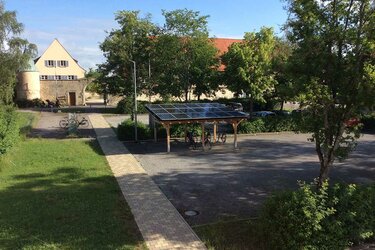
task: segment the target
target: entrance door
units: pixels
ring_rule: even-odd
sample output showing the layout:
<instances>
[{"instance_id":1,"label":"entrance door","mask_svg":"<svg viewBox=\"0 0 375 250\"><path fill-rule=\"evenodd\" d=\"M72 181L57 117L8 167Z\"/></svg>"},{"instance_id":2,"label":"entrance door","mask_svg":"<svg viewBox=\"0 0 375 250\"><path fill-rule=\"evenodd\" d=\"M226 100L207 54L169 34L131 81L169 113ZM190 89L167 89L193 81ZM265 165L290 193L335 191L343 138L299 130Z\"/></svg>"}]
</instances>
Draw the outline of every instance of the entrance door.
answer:
<instances>
[{"instance_id":1,"label":"entrance door","mask_svg":"<svg viewBox=\"0 0 375 250\"><path fill-rule=\"evenodd\" d=\"M74 92L69 92L69 105L72 106L76 106L76 93Z\"/></svg>"}]
</instances>

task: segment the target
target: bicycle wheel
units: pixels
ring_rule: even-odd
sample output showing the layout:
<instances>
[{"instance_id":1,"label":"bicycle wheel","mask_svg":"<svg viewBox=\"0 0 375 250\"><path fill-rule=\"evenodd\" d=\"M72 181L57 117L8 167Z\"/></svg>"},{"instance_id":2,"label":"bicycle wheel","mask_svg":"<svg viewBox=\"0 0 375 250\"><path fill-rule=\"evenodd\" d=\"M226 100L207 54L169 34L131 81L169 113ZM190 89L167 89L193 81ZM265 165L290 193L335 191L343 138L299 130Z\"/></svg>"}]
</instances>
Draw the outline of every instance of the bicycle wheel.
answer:
<instances>
[{"instance_id":1,"label":"bicycle wheel","mask_svg":"<svg viewBox=\"0 0 375 250\"><path fill-rule=\"evenodd\" d=\"M69 119L68 122L69 124L68 125L69 127L73 127L77 128L79 126L79 122L75 119Z\"/></svg>"},{"instance_id":2,"label":"bicycle wheel","mask_svg":"<svg viewBox=\"0 0 375 250\"><path fill-rule=\"evenodd\" d=\"M88 127L89 125L89 121L87 119L83 118L79 124L80 126L84 127Z\"/></svg>"},{"instance_id":3,"label":"bicycle wheel","mask_svg":"<svg viewBox=\"0 0 375 250\"><path fill-rule=\"evenodd\" d=\"M196 149L197 148L198 138L198 137L195 131L194 133L193 131L192 136L192 141L193 149Z\"/></svg>"},{"instance_id":4,"label":"bicycle wheel","mask_svg":"<svg viewBox=\"0 0 375 250\"><path fill-rule=\"evenodd\" d=\"M209 149L213 148L212 147L211 139L209 137L205 139L205 147Z\"/></svg>"},{"instance_id":5,"label":"bicycle wheel","mask_svg":"<svg viewBox=\"0 0 375 250\"><path fill-rule=\"evenodd\" d=\"M67 119L62 119L64 120L60 120L59 125L61 128L67 128L69 123Z\"/></svg>"},{"instance_id":6,"label":"bicycle wheel","mask_svg":"<svg viewBox=\"0 0 375 250\"><path fill-rule=\"evenodd\" d=\"M209 148L210 150L212 146L211 139L211 133L207 132L209 133L206 133L204 140L204 146Z\"/></svg>"},{"instance_id":7,"label":"bicycle wheel","mask_svg":"<svg viewBox=\"0 0 375 250\"><path fill-rule=\"evenodd\" d=\"M223 133L221 136L221 140L224 144L225 143L227 138L226 133Z\"/></svg>"}]
</instances>

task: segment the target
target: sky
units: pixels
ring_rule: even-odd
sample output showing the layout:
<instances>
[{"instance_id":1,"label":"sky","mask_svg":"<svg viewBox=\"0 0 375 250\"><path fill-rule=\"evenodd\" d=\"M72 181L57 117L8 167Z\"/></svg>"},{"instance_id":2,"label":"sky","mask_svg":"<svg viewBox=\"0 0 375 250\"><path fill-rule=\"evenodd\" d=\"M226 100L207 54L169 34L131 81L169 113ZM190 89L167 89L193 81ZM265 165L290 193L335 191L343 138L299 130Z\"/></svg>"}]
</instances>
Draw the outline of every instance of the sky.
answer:
<instances>
[{"instance_id":1,"label":"sky","mask_svg":"<svg viewBox=\"0 0 375 250\"><path fill-rule=\"evenodd\" d=\"M287 14L283 7L284 2L280 0L159 0L32 0L3 0L5 4L5 10L16 11L18 21L24 24L24 30L22 37L38 46L38 55L41 55L56 37L68 51L79 63L84 69L94 68L105 60L98 45L105 40L108 31L119 27L114 19L116 11L125 10L139 10L142 17L149 12L152 17L152 21L160 25L164 25L164 19L160 10L172 10L185 8L200 12L201 15L209 15L208 22L208 28L212 37L234 38L242 38L245 32L257 31L263 26L273 27L277 35L281 35L281 28L287 18Z\"/></svg>"}]
</instances>

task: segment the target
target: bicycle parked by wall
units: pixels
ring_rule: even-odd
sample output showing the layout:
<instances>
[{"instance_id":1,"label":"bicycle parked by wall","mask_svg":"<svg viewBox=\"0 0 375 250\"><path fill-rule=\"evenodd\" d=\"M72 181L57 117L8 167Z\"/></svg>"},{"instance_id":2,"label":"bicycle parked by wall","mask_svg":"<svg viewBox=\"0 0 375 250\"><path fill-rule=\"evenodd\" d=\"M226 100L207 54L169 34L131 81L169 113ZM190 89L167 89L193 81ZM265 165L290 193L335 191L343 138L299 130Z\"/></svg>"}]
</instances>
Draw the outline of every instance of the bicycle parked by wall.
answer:
<instances>
[{"instance_id":1,"label":"bicycle parked by wall","mask_svg":"<svg viewBox=\"0 0 375 250\"><path fill-rule=\"evenodd\" d=\"M61 128L76 127L78 128L80 126L84 127L88 127L89 125L89 121L84 117L79 118L76 113L73 113L66 117L64 119L60 120L59 125Z\"/></svg>"}]
</instances>

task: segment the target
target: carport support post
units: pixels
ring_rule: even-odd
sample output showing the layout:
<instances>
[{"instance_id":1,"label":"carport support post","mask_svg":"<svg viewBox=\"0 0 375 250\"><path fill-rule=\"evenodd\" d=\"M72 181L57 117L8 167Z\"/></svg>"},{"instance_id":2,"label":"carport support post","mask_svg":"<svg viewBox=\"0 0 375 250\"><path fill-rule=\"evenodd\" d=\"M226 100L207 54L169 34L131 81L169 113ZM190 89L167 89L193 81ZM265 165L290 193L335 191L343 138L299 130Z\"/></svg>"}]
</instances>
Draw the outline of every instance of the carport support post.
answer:
<instances>
[{"instance_id":1,"label":"carport support post","mask_svg":"<svg viewBox=\"0 0 375 250\"><path fill-rule=\"evenodd\" d=\"M201 127L202 133L201 137L202 147L204 151L205 149L204 141L205 139L205 128L204 123L201 123Z\"/></svg>"},{"instance_id":2,"label":"carport support post","mask_svg":"<svg viewBox=\"0 0 375 250\"><path fill-rule=\"evenodd\" d=\"M234 149L237 149L238 145L237 144L237 130L238 122L236 121L232 123L232 124L234 131Z\"/></svg>"},{"instance_id":3,"label":"carport support post","mask_svg":"<svg viewBox=\"0 0 375 250\"><path fill-rule=\"evenodd\" d=\"M217 123L215 120L213 130L213 142L216 143L217 133Z\"/></svg>"},{"instance_id":4,"label":"carport support post","mask_svg":"<svg viewBox=\"0 0 375 250\"><path fill-rule=\"evenodd\" d=\"M154 135L154 142L157 142L157 132L156 123L154 120L154 127L153 125Z\"/></svg>"},{"instance_id":5,"label":"carport support post","mask_svg":"<svg viewBox=\"0 0 375 250\"><path fill-rule=\"evenodd\" d=\"M187 129L187 124L185 124L184 127L184 138L185 136L184 140L185 138L185 143L186 143L188 138L187 137L188 130Z\"/></svg>"},{"instance_id":6,"label":"carport support post","mask_svg":"<svg viewBox=\"0 0 375 250\"><path fill-rule=\"evenodd\" d=\"M165 125L167 136L167 151L169 154L170 150L170 124L165 124L164 127Z\"/></svg>"}]
</instances>

